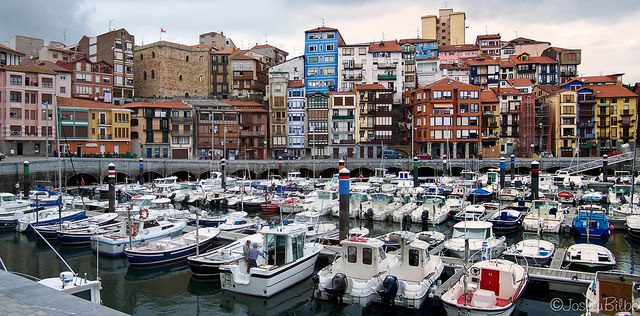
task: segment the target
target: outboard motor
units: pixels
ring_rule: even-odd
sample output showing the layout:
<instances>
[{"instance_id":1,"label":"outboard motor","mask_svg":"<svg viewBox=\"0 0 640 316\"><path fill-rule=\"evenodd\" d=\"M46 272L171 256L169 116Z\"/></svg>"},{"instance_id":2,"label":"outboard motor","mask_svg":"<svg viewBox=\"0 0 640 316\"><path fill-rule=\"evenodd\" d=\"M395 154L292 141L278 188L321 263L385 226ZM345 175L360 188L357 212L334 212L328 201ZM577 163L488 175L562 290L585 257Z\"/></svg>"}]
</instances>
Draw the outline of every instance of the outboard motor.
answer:
<instances>
[{"instance_id":1,"label":"outboard motor","mask_svg":"<svg viewBox=\"0 0 640 316\"><path fill-rule=\"evenodd\" d=\"M220 205L220 209L225 210L228 208L228 200L226 198L222 198L224 199L220 200L219 205Z\"/></svg>"},{"instance_id":2,"label":"outboard motor","mask_svg":"<svg viewBox=\"0 0 640 316\"><path fill-rule=\"evenodd\" d=\"M421 216L423 231L427 231L428 229L429 214L427 210L423 210Z\"/></svg>"},{"instance_id":3,"label":"outboard motor","mask_svg":"<svg viewBox=\"0 0 640 316\"><path fill-rule=\"evenodd\" d=\"M374 213L372 208L370 208L366 210L364 214L365 219L370 220L374 219L373 218Z\"/></svg>"},{"instance_id":4,"label":"outboard motor","mask_svg":"<svg viewBox=\"0 0 640 316\"><path fill-rule=\"evenodd\" d=\"M173 202L175 198L176 194L175 192L173 193L169 196L169 199Z\"/></svg>"},{"instance_id":5,"label":"outboard motor","mask_svg":"<svg viewBox=\"0 0 640 316\"><path fill-rule=\"evenodd\" d=\"M405 229L411 224L411 215L409 214L405 214L402 219L402 226L406 228Z\"/></svg>"},{"instance_id":6,"label":"outboard motor","mask_svg":"<svg viewBox=\"0 0 640 316\"><path fill-rule=\"evenodd\" d=\"M385 277L382 283L382 289L377 291L380 296L382 300L382 304L385 306L395 306L395 297L398 291L398 281L397 276L389 275Z\"/></svg>"},{"instance_id":7,"label":"outboard motor","mask_svg":"<svg viewBox=\"0 0 640 316\"><path fill-rule=\"evenodd\" d=\"M331 288L325 288L328 294L329 301L333 301L338 300L342 305L343 301L343 296L346 291L347 287L347 278L345 274L341 273L336 273L333 277L330 284Z\"/></svg>"},{"instance_id":8,"label":"outboard motor","mask_svg":"<svg viewBox=\"0 0 640 316\"><path fill-rule=\"evenodd\" d=\"M186 194L183 199L182 198L181 204L184 205L188 204L189 198L189 194Z\"/></svg>"}]
</instances>

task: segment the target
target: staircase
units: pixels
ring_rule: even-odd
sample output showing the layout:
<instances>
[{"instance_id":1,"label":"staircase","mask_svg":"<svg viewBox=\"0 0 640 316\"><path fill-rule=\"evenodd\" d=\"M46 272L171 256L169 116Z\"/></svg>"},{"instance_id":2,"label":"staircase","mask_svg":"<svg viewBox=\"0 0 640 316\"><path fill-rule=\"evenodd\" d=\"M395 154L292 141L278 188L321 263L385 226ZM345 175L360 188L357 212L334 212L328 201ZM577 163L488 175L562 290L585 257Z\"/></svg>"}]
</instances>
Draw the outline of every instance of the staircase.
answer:
<instances>
[{"instance_id":1,"label":"staircase","mask_svg":"<svg viewBox=\"0 0 640 316\"><path fill-rule=\"evenodd\" d=\"M602 159L599 159L571 166L558 170L558 172L567 172L571 175L583 172L589 170L600 168L602 168ZM619 163L628 161L633 160L634 154L633 152L626 152L626 153L614 156L608 158L608 166Z\"/></svg>"}]
</instances>

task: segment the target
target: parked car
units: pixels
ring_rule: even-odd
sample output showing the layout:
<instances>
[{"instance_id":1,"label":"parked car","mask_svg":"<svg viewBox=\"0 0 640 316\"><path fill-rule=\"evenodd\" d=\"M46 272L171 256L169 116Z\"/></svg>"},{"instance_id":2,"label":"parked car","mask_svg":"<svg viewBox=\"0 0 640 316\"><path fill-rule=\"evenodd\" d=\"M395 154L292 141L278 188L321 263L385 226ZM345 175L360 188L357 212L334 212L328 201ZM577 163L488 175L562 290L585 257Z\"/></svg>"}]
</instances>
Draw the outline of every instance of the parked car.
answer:
<instances>
[{"instance_id":1,"label":"parked car","mask_svg":"<svg viewBox=\"0 0 640 316\"><path fill-rule=\"evenodd\" d=\"M383 158L386 159L402 159L402 155L395 150L391 149L387 149L383 151Z\"/></svg>"},{"instance_id":2,"label":"parked car","mask_svg":"<svg viewBox=\"0 0 640 316\"><path fill-rule=\"evenodd\" d=\"M433 158L434 157L430 154L426 153L419 153L421 154L417 154L416 157L421 160L432 160Z\"/></svg>"},{"instance_id":3,"label":"parked car","mask_svg":"<svg viewBox=\"0 0 640 316\"><path fill-rule=\"evenodd\" d=\"M6 155L0 152L0 161L4 160L6 156L4 156Z\"/></svg>"}]
</instances>

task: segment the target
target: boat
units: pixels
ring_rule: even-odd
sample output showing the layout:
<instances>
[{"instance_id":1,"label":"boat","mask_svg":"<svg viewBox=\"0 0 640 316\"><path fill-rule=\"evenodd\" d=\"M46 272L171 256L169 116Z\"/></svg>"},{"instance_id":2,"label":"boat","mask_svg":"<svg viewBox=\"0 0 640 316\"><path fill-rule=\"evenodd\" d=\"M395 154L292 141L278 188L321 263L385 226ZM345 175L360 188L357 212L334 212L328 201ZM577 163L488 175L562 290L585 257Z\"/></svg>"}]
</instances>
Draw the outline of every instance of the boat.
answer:
<instances>
[{"instance_id":1,"label":"boat","mask_svg":"<svg viewBox=\"0 0 640 316\"><path fill-rule=\"evenodd\" d=\"M415 239L410 242L403 242L399 255L394 255L388 267L388 274L376 290L383 305L390 305L412 309L419 309L423 304L427 298L429 292L435 284L444 269L444 264L439 256L431 256L429 253L430 244L424 241Z\"/></svg>"},{"instance_id":2,"label":"boat","mask_svg":"<svg viewBox=\"0 0 640 316\"><path fill-rule=\"evenodd\" d=\"M82 228L64 229L66 228L56 231L58 242L64 246L72 246L76 247L81 246L89 246L91 243L91 237L99 235L104 235L117 233L121 229L122 223L116 222L117 223L108 224L103 226L91 225Z\"/></svg>"},{"instance_id":3,"label":"boat","mask_svg":"<svg viewBox=\"0 0 640 316\"><path fill-rule=\"evenodd\" d=\"M494 193L493 190L488 187L484 187L486 188L478 188L470 192L467 196L467 200L473 203L478 203L486 201L491 201L493 197Z\"/></svg>"},{"instance_id":4,"label":"boat","mask_svg":"<svg viewBox=\"0 0 640 316\"><path fill-rule=\"evenodd\" d=\"M633 215L627 216L626 221L628 236L634 239L639 240L640 240L640 215L635 214L637 215Z\"/></svg>"},{"instance_id":5,"label":"boat","mask_svg":"<svg viewBox=\"0 0 640 316\"><path fill-rule=\"evenodd\" d=\"M319 237L319 241L324 245L338 245L340 242L339 235L339 231L333 231L335 232L330 232ZM364 238L369 236L369 229L365 227L359 226L361 227L354 227L349 229L348 236L350 238Z\"/></svg>"},{"instance_id":6,"label":"boat","mask_svg":"<svg viewBox=\"0 0 640 316\"><path fill-rule=\"evenodd\" d=\"M200 227L217 227L221 224L225 223L229 217L238 218L243 218L249 215L245 212L241 211L235 211L224 214L212 215L207 212L203 210L196 217L196 214L192 214L189 218L189 225L196 225L197 220Z\"/></svg>"},{"instance_id":7,"label":"boat","mask_svg":"<svg viewBox=\"0 0 640 316\"><path fill-rule=\"evenodd\" d=\"M608 237L611 231L612 227L606 215L606 211L601 207L595 205L591 206L585 205L581 205L577 210L577 216L573 219L572 226L572 230L576 235L600 238Z\"/></svg>"},{"instance_id":8,"label":"boat","mask_svg":"<svg viewBox=\"0 0 640 316\"><path fill-rule=\"evenodd\" d=\"M619 315L640 316L639 302L640 292L640 276L620 271L597 271L594 279L590 284L585 294L585 301L584 305L586 308L584 312L584 316L613 315Z\"/></svg>"},{"instance_id":9,"label":"boat","mask_svg":"<svg viewBox=\"0 0 640 316\"><path fill-rule=\"evenodd\" d=\"M196 230L177 236L153 240L124 250L130 265L135 266L147 266L164 264L184 259L194 254L198 251L203 251L211 247L215 238L220 234L220 230L216 228L196 228Z\"/></svg>"},{"instance_id":10,"label":"boat","mask_svg":"<svg viewBox=\"0 0 640 316\"><path fill-rule=\"evenodd\" d=\"M30 207L30 201L18 199L17 196L11 193L2 192L0 195L0 217L8 216L12 216L16 211L20 210L24 211Z\"/></svg>"},{"instance_id":11,"label":"boat","mask_svg":"<svg viewBox=\"0 0 640 316\"><path fill-rule=\"evenodd\" d=\"M216 226L222 231L231 231L235 232L248 230L253 228L261 224L261 222L246 218L246 212L239 211L237 212L232 212L227 215L227 220L223 223Z\"/></svg>"},{"instance_id":12,"label":"boat","mask_svg":"<svg viewBox=\"0 0 640 316\"><path fill-rule=\"evenodd\" d=\"M218 276L220 266L232 263L240 260L244 260L243 247L248 239L252 245L253 244L259 245L259 249L262 250L263 240L263 235L259 233L255 233L239 239L228 244L198 255L190 256L187 259L188 264L191 271L194 275L202 277Z\"/></svg>"},{"instance_id":13,"label":"boat","mask_svg":"<svg viewBox=\"0 0 640 316\"><path fill-rule=\"evenodd\" d=\"M378 297L376 290L381 285L389 270L389 266L394 257L386 254L383 248L384 243L380 239L372 238L354 237L340 241L341 251L341 256L336 258L331 264L321 269L313 279L316 286L314 293L315 298L349 304L356 304L365 307L376 301Z\"/></svg>"},{"instance_id":14,"label":"boat","mask_svg":"<svg viewBox=\"0 0 640 316\"><path fill-rule=\"evenodd\" d=\"M433 248L440 244L446 240L446 236L442 233L437 231L423 231L415 234L414 240L420 240L428 243L431 249L432 248Z\"/></svg>"},{"instance_id":15,"label":"boat","mask_svg":"<svg viewBox=\"0 0 640 316\"><path fill-rule=\"evenodd\" d=\"M633 194L633 203L631 200L632 193L631 195L632 186L627 184L615 184L610 190L607 197L609 204L614 206L618 206L626 204L631 204L638 205L640 201L640 195L636 193Z\"/></svg>"},{"instance_id":16,"label":"boat","mask_svg":"<svg viewBox=\"0 0 640 316\"><path fill-rule=\"evenodd\" d=\"M465 258L465 240L468 239L469 251L470 254L468 258L469 261L477 261L486 258L497 258L503 252L506 247L506 237L495 238L492 228L492 223L484 221L463 221L453 225L453 230L452 237L443 243L447 254L454 257L461 258Z\"/></svg>"},{"instance_id":17,"label":"boat","mask_svg":"<svg viewBox=\"0 0 640 316\"><path fill-rule=\"evenodd\" d=\"M510 187L506 187L501 189L498 193L498 200L503 201L515 201L521 198L521 194L520 193L517 189Z\"/></svg>"},{"instance_id":18,"label":"boat","mask_svg":"<svg viewBox=\"0 0 640 316\"><path fill-rule=\"evenodd\" d=\"M391 252L399 249L403 242L410 242L415 238L415 233L407 231L393 231L382 235L377 238L383 241L384 245L383 245L385 252Z\"/></svg>"},{"instance_id":19,"label":"boat","mask_svg":"<svg viewBox=\"0 0 640 316\"><path fill-rule=\"evenodd\" d=\"M595 269L606 269L614 267L616 264L616 259L610 250L605 247L598 245L586 243L578 243L580 244L575 244L568 247L565 254L564 262L573 266L578 266Z\"/></svg>"},{"instance_id":20,"label":"boat","mask_svg":"<svg viewBox=\"0 0 640 316\"><path fill-rule=\"evenodd\" d=\"M530 212L525 217L523 220L523 227L525 231L528 231L546 233L558 233L564 221L565 215L558 202L550 200L533 200Z\"/></svg>"},{"instance_id":21,"label":"boat","mask_svg":"<svg viewBox=\"0 0 640 316\"><path fill-rule=\"evenodd\" d=\"M188 223L184 220L158 220L149 218L145 220L136 219L131 222L123 221L118 232L109 234L92 236L91 247L100 254L108 256L120 256L124 254L125 247L131 248L142 243L171 236L180 234L186 227Z\"/></svg>"},{"instance_id":22,"label":"boat","mask_svg":"<svg viewBox=\"0 0 640 316\"><path fill-rule=\"evenodd\" d=\"M375 168L373 176L369 177L368 182L372 184L376 184L380 185L383 183L389 181L392 176L387 173L387 169L383 168Z\"/></svg>"},{"instance_id":23,"label":"boat","mask_svg":"<svg viewBox=\"0 0 640 316\"><path fill-rule=\"evenodd\" d=\"M66 221L61 223L45 226L36 226L35 229L41 234L38 234L46 239L52 239L54 240L58 238L57 230L72 230L76 229L85 228L93 225L102 226L112 223L120 216L115 213L105 213L99 215L88 217L87 218L75 221Z\"/></svg>"},{"instance_id":24,"label":"boat","mask_svg":"<svg viewBox=\"0 0 640 316\"><path fill-rule=\"evenodd\" d=\"M315 239L328 233L336 230L337 226L333 223L327 222L325 223L321 222L321 215L319 212L307 211L303 211L305 212L296 213L293 222L297 224L302 224L307 225L307 234L306 232L307 239Z\"/></svg>"},{"instance_id":25,"label":"boat","mask_svg":"<svg viewBox=\"0 0 640 316\"><path fill-rule=\"evenodd\" d=\"M61 211L56 208L50 208L44 210L36 211L25 214L16 213L16 217L17 217L15 229L19 232L31 231L33 227L42 226L47 226L57 224L61 222L80 220L86 218L86 210L63 210Z\"/></svg>"},{"instance_id":26,"label":"boat","mask_svg":"<svg viewBox=\"0 0 640 316\"><path fill-rule=\"evenodd\" d=\"M508 208L504 209L500 209L492 214L487 220L493 224L494 230L503 232L512 231L520 229L523 218L523 213L517 210Z\"/></svg>"},{"instance_id":27,"label":"boat","mask_svg":"<svg viewBox=\"0 0 640 316\"><path fill-rule=\"evenodd\" d=\"M467 272L459 276L460 279L440 296L440 300L443 304L448 315L499 315L506 316L511 315L514 309L521 299L528 282L528 273L523 267L513 262L501 259L493 259L478 262L471 266Z\"/></svg>"},{"instance_id":28,"label":"boat","mask_svg":"<svg viewBox=\"0 0 640 316\"><path fill-rule=\"evenodd\" d=\"M368 205L370 198L369 194L365 192L350 192L349 199L349 218L361 218L365 209L364 210L364 205ZM334 217L339 217L339 203L337 203L332 206L332 213Z\"/></svg>"},{"instance_id":29,"label":"boat","mask_svg":"<svg viewBox=\"0 0 640 316\"><path fill-rule=\"evenodd\" d=\"M305 242L307 226L298 224L290 224L271 227L264 227L259 231L264 237L263 247L266 258L258 257L258 266L247 269L248 262L243 260L219 266L221 288L226 291L235 292L253 296L270 297L298 283L312 275L316 261L320 252L323 248L322 244Z\"/></svg>"},{"instance_id":30,"label":"boat","mask_svg":"<svg viewBox=\"0 0 640 316\"><path fill-rule=\"evenodd\" d=\"M296 213L301 212L304 210L302 201L304 200L299 197L287 197L280 205L280 211L284 214Z\"/></svg>"},{"instance_id":31,"label":"boat","mask_svg":"<svg viewBox=\"0 0 640 316\"><path fill-rule=\"evenodd\" d=\"M561 191L556 194L557 201L564 204L573 204L575 201L575 194L568 191Z\"/></svg>"},{"instance_id":32,"label":"boat","mask_svg":"<svg viewBox=\"0 0 640 316\"><path fill-rule=\"evenodd\" d=\"M371 199L367 202L363 202L361 205L363 213L359 215L368 220L382 221L386 221L394 211L402 206L400 202L395 201L394 196L390 194L382 193L375 193L370 195Z\"/></svg>"},{"instance_id":33,"label":"boat","mask_svg":"<svg viewBox=\"0 0 640 316\"><path fill-rule=\"evenodd\" d=\"M438 225L442 223L448 219L450 211L446 206L444 197L436 195L427 195L422 197L421 205L412 212L411 217L412 221L416 223L426 223L433 225Z\"/></svg>"},{"instance_id":34,"label":"boat","mask_svg":"<svg viewBox=\"0 0 640 316\"><path fill-rule=\"evenodd\" d=\"M317 190L317 198L310 204L304 204L306 207L303 209L306 210L319 212L323 215L329 215L338 205L338 192L333 190Z\"/></svg>"},{"instance_id":35,"label":"boat","mask_svg":"<svg viewBox=\"0 0 640 316\"><path fill-rule=\"evenodd\" d=\"M407 202L398 209L394 210L392 214L391 215L392 221L398 223L403 222L407 216L411 219L411 214L417 209L421 202L417 202L412 200Z\"/></svg>"},{"instance_id":36,"label":"boat","mask_svg":"<svg viewBox=\"0 0 640 316\"><path fill-rule=\"evenodd\" d=\"M470 203L463 198L460 197L450 196L445 200L445 206L443 206L449 210L449 215L452 216L459 212L460 211L464 210Z\"/></svg>"},{"instance_id":37,"label":"boat","mask_svg":"<svg viewBox=\"0 0 640 316\"><path fill-rule=\"evenodd\" d=\"M454 215L453 219L456 221L477 221L481 219L484 215L486 211L485 206L476 204L474 205L470 205L466 206L463 210Z\"/></svg>"},{"instance_id":38,"label":"boat","mask_svg":"<svg viewBox=\"0 0 640 316\"><path fill-rule=\"evenodd\" d=\"M548 241L537 239L527 239L518 242L515 244L508 247L503 253L503 257L518 263L522 260L526 260L528 265L543 266L548 265L552 258L555 251L555 245Z\"/></svg>"},{"instance_id":39,"label":"boat","mask_svg":"<svg viewBox=\"0 0 640 316\"><path fill-rule=\"evenodd\" d=\"M587 204L587 205L596 204L598 205L604 202L605 202L605 197L602 193L594 191L592 191L586 193L580 197L580 204L584 205Z\"/></svg>"}]
</instances>

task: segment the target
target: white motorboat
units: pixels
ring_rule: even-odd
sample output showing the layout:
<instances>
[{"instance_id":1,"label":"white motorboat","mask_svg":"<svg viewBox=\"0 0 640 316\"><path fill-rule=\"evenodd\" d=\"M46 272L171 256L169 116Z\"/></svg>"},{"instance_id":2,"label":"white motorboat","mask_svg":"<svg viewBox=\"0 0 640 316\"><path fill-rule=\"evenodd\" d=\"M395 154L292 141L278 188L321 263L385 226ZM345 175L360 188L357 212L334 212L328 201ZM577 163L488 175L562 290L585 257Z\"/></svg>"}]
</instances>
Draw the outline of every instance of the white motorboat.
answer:
<instances>
[{"instance_id":1,"label":"white motorboat","mask_svg":"<svg viewBox=\"0 0 640 316\"><path fill-rule=\"evenodd\" d=\"M18 199L15 194L2 192L0 195L0 217L7 216L12 216L16 211L20 210L24 211L29 208L31 201Z\"/></svg>"},{"instance_id":2,"label":"white motorboat","mask_svg":"<svg viewBox=\"0 0 640 316\"><path fill-rule=\"evenodd\" d=\"M304 209L303 204L304 200L298 197L287 197L280 205L280 209L283 214L288 214L302 212Z\"/></svg>"},{"instance_id":3,"label":"white motorboat","mask_svg":"<svg viewBox=\"0 0 640 316\"><path fill-rule=\"evenodd\" d=\"M523 226L525 231L539 232L544 233L558 233L564 221L565 215L558 202L549 200L534 200L530 210L523 220Z\"/></svg>"},{"instance_id":4,"label":"white motorboat","mask_svg":"<svg viewBox=\"0 0 640 316\"><path fill-rule=\"evenodd\" d=\"M511 315L515 307L519 302L528 282L528 274L524 267L510 261L498 259L477 262L469 268L468 272L461 275L459 280L442 294L440 299L444 305L448 315L495 315L506 316Z\"/></svg>"},{"instance_id":5,"label":"white motorboat","mask_svg":"<svg viewBox=\"0 0 640 316\"><path fill-rule=\"evenodd\" d=\"M506 247L506 237L496 238L492 229L493 225L489 222L483 221L463 221L453 225L453 230L452 237L444 242L444 246L447 254L454 257L461 258L465 258L465 240L468 239L469 249L468 261L476 261L487 258L496 258L503 252Z\"/></svg>"},{"instance_id":6,"label":"white motorboat","mask_svg":"<svg viewBox=\"0 0 640 316\"><path fill-rule=\"evenodd\" d=\"M389 218L393 211L401 207L401 203L394 200L394 196L390 194L380 193L375 193L370 195L371 199L368 201L361 204L363 212L364 213L360 215L365 219L379 221L385 221Z\"/></svg>"},{"instance_id":7,"label":"white motorboat","mask_svg":"<svg viewBox=\"0 0 640 316\"><path fill-rule=\"evenodd\" d=\"M232 263L240 260L244 260L243 247L246 243L247 239L252 244L257 244L259 250L263 250L263 235L260 233L255 233L239 239L231 243L202 254L188 257L187 259L190 269L194 275L206 277L218 275L220 266Z\"/></svg>"},{"instance_id":8,"label":"white motorboat","mask_svg":"<svg viewBox=\"0 0 640 316\"><path fill-rule=\"evenodd\" d=\"M88 227L94 225L99 226L103 226L114 222L119 216L118 214L114 213L106 213L98 215L84 218L84 219L73 221L65 221L61 223L45 226L38 226L34 228L40 233L38 234L46 239L57 239L58 236L57 233L58 230L75 230Z\"/></svg>"},{"instance_id":9,"label":"white motorboat","mask_svg":"<svg viewBox=\"0 0 640 316\"><path fill-rule=\"evenodd\" d=\"M596 269L606 269L614 267L616 264L616 259L612 252L607 248L599 245L584 243L580 243L569 246L565 254L564 262L575 266L579 266Z\"/></svg>"},{"instance_id":10,"label":"white motorboat","mask_svg":"<svg viewBox=\"0 0 640 316\"><path fill-rule=\"evenodd\" d=\"M408 171L399 171L396 177L391 178L391 184L395 184L398 188L412 188L413 186L413 175Z\"/></svg>"},{"instance_id":11,"label":"white motorboat","mask_svg":"<svg viewBox=\"0 0 640 316\"><path fill-rule=\"evenodd\" d=\"M149 219L145 220L133 220L130 224L127 220L122 223L121 228L118 232L104 235L98 235L91 237L91 246L101 254L109 256L119 256L124 254L125 247L132 247L140 244L144 242L180 234L186 227L188 223L184 220L164 220Z\"/></svg>"},{"instance_id":12,"label":"white motorboat","mask_svg":"<svg viewBox=\"0 0 640 316\"><path fill-rule=\"evenodd\" d=\"M635 215L631 215L627 216L626 221L627 230L629 237L631 237L637 240L640 239L640 214L633 214Z\"/></svg>"},{"instance_id":13,"label":"white motorboat","mask_svg":"<svg viewBox=\"0 0 640 316\"><path fill-rule=\"evenodd\" d=\"M470 205L466 206L463 210L454 215L454 220L459 221L477 221L481 219L484 215L486 211L486 207L483 205L476 204L474 205Z\"/></svg>"},{"instance_id":14,"label":"white motorboat","mask_svg":"<svg viewBox=\"0 0 640 316\"><path fill-rule=\"evenodd\" d=\"M338 206L338 192L333 190L317 190L317 198L310 204L304 204L304 211L314 211L319 212L323 215L329 215L336 206Z\"/></svg>"},{"instance_id":15,"label":"white motorboat","mask_svg":"<svg viewBox=\"0 0 640 316\"><path fill-rule=\"evenodd\" d=\"M285 226L263 227L260 232L264 237L263 248L267 258L258 257L258 266L247 269L248 261L240 261L220 266L220 282L223 290L255 296L268 297L272 296L309 277L313 273L315 264L319 254L323 248L322 244L305 242L307 225L290 224Z\"/></svg>"},{"instance_id":16,"label":"white motorboat","mask_svg":"<svg viewBox=\"0 0 640 316\"><path fill-rule=\"evenodd\" d=\"M385 254L382 241L374 238L351 238L340 241L341 249L341 256L335 259L332 264L321 269L314 278L317 286L314 292L314 297L324 300L337 301L348 304L357 304L365 307L377 300L378 296L376 290L382 283L389 270L389 265L395 259Z\"/></svg>"},{"instance_id":17,"label":"white motorboat","mask_svg":"<svg viewBox=\"0 0 640 316\"><path fill-rule=\"evenodd\" d=\"M521 195L519 191L514 188L510 187L506 187L501 189L498 193L498 200L503 201L515 201L521 198Z\"/></svg>"},{"instance_id":18,"label":"white motorboat","mask_svg":"<svg viewBox=\"0 0 640 316\"><path fill-rule=\"evenodd\" d=\"M362 216L359 212L364 212L365 209L363 205L367 205L370 199L369 194L365 192L351 192L349 198L349 218L359 218ZM339 203L332 206L332 213L334 217L339 217Z\"/></svg>"},{"instance_id":19,"label":"white motorboat","mask_svg":"<svg viewBox=\"0 0 640 316\"><path fill-rule=\"evenodd\" d=\"M374 184L381 185L392 177L387 173L387 169L383 168L375 168L373 176L369 177L368 181L370 184Z\"/></svg>"},{"instance_id":20,"label":"white motorboat","mask_svg":"<svg viewBox=\"0 0 640 316\"><path fill-rule=\"evenodd\" d=\"M389 265L388 273L381 285L378 286L377 291L383 304L403 307L413 309L419 309L425 301L431 288L439 278L444 268L444 264L439 256L430 256L429 251L430 243L420 240L414 240L409 243L404 242L401 248L401 254L395 255Z\"/></svg>"},{"instance_id":21,"label":"white motorboat","mask_svg":"<svg viewBox=\"0 0 640 316\"><path fill-rule=\"evenodd\" d=\"M53 207L24 214L18 212L14 215L16 218L16 224L15 229L19 232L31 231L32 227L41 226L47 226L60 223L60 222L80 220L86 218L86 210L64 210L60 211L57 207Z\"/></svg>"},{"instance_id":22,"label":"white motorboat","mask_svg":"<svg viewBox=\"0 0 640 316\"><path fill-rule=\"evenodd\" d=\"M153 240L124 250L130 265L137 266L147 266L163 264L187 258L188 256L196 254L197 251L204 251L213 245L213 240L219 235L220 230L216 228L196 228L196 230L181 235Z\"/></svg>"},{"instance_id":23,"label":"white motorboat","mask_svg":"<svg viewBox=\"0 0 640 316\"><path fill-rule=\"evenodd\" d=\"M639 286L640 282L640 277L636 274L625 273L621 271L597 271L594 279L588 288L585 294L585 310L583 315L588 316L611 315L617 315L640 316L640 309L638 305L638 294L640 290Z\"/></svg>"},{"instance_id":24,"label":"white motorboat","mask_svg":"<svg viewBox=\"0 0 640 316\"><path fill-rule=\"evenodd\" d=\"M337 227L334 223L321 221L321 214L318 212L309 211L306 211L295 214L294 223L307 225L307 229L308 229L306 234L308 239L313 239L331 232L335 231Z\"/></svg>"},{"instance_id":25,"label":"white motorboat","mask_svg":"<svg viewBox=\"0 0 640 316\"><path fill-rule=\"evenodd\" d=\"M376 238L380 239L384 243L383 247L386 252L392 252L400 248L403 242L410 242L415 238L415 233L408 231L394 231L387 233Z\"/></svg>"},{"instance_id":26,"label":"white motorboat","mask_svg":"<svg viewBox=\"0 0 640 316\"><path fill-rule=\"evenodd\" d=\"M638 205L640 201L640 194L633 194L633 203L631 200L631 194L632 186L627 184L615 184L609 191L608 196L608 200L609 204L614 206L618 206L626 204L633 204Z\"/></svg>"},{"instance_id":27,"label":"white motorboat","mask_svg":"<svg viewBox=\"0 0 640 316\"><path fill-rule=\"evenodd\" d=\"M241 231L249 229L261 224L260 221L253 220L246 217L246 212L238 211L240 212L233 212L228 214L226 221L217 227L222 231Z\"/></svg>"},{"instance_id":28,"label":"white motorboat","mask_svg":"<svg viewBox=\"0 0 640 316\"><path fill-rule=\"evenodd\" d=\"M412 213L418 208L419 204L419 203L415 201L411 201L406 203L401 207L393 212L391 217L392 217L393 222L395 222L399 223L403 221L405 217L405 216L409 216L410 219Z\"/></svg>"},{"instance_id":29,"label":"white motorboat","mask_svg":"<svg viewBox=\"0 0 640 316\"><path fill-rule=\"evenodd\" d=\"M450 215L452 216L459 212L460 211L464 210L471 203L464 199L453 196L449 196L445 201L445 203L444 208L448 209Z\"/></svg>"},{"instance_id":30,"label":"white motorboat","mask_svg":"<svg viewBox=\"0 0 640 316\"><path fill-rule=\"evenodd\" d=\"M527 260L529 265L544 266L549 263L555 251L555 245L548 241L537 239L526 239L528 240L523 240L509 247L503 252L503 256L507 259L509 259L515 262L521 262L522 259Z\"/></svg>"},{"instance_id":31,"label":"white motorboat","mask_svg":"<svg viewBox=\"0 0 640 316\"><path fill-rule=\"evenodd\" d=\"M442 233L437 231L424 231L416 233L414 238L415 240L419 240L427 242L431 248L432 248L438 245L446 240L446 236Z\"/></svg>"}]
</instances>

